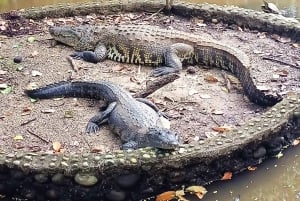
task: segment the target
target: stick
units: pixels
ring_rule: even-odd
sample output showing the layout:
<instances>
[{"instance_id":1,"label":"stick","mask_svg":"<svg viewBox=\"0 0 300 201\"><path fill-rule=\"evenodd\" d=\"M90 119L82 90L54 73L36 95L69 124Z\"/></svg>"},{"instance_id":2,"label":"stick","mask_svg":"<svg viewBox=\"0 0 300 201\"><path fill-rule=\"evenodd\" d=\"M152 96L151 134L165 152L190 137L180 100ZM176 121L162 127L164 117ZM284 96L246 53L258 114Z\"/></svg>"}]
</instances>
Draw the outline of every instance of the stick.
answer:
<instances>
[{"instance_id":1,"label":"stick","mask_svg":"<svg viewBox=\"0 0 300 201\"><path fill-rule=\"evenodd\" d=\"M290 63L280 60L277 59L264 56L263 55L262 59L271 61L276 62L283 65L287 65L294 68L299 69L300 69L300 67Z\"/></svg>"},{"instance_id":2,"label":"stick","mask_svg":"<svg viewBox=\"0 0 300 201\"><path fill-rule=\"evenodd\" d=\"M134 96L136 98L144 98L155 92L155 91L159 89L167 84L172 82L180 77L178 74L172 73L174 74L169 74L158 78L154 80L151 80L147 81L146 85L146 89L143 89L137 92Z\"/></svg>"},{"instance_id":3,"label":"stick","mask_svg":"<svg viewBox=\"0 0 300 201\"><path fill-rule=\"evenodd\" d=\"M31 131L29 129L25 130L30 134L36 137L42 141L46 143L49 143L49 141L44 139Z\"/></svg>"},{"instance_id":4,"label":"stick","mask_svg":"<svg viewBox=\"0 0 300 201\"><path fill-rule=\"evenodd\" d=\"M32 122L36 120L36 118L32 118L34 119L31 119L27 121L20 124L20 126L23 126Z\"/></svg>"},{"instance_id":5,"label":"stick","mask_svg":"<svg viewBox=\"0 0 300 201\"><path fill-rule=\"evenodd\" d=\"M78 71L78 68L71 57L69 56L66 57L67 60L70 64L73 70L76 72Z\"/></svg>"}]
</instances>

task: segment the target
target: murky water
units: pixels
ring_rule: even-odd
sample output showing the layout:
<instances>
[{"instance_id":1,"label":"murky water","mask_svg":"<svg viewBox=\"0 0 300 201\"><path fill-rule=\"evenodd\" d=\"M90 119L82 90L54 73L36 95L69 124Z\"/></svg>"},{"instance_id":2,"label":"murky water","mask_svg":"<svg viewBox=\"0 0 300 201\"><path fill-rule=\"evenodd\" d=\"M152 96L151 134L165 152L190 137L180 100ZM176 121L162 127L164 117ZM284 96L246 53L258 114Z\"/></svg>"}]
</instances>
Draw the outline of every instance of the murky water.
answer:
<instances>
[{"instance_id":1,"label":"murky water","mask_svg":"<svg viewBox=\"0 0 300 201\"><path fill-rule=\"evenodd\" d=\"M245 172L233 177L233 179L229 181L220 181L208 186L208 193L203 200L206 201L232 201L236 197L240 196L240 201L300 201L300 145L285 152L283 158L270 160L258 166L258 170L251 172ZM26 8L34 6L38 6L50 4L54 4L64 2L80 2L80 0L0 0L0 13L14 9ZM262 5L262 0L205 0L205 2L220 4L221 5L235 5L246 8L250 8L260 10L260 6ZM276 4L278 8L287 10L294 16L300 17L300 0L273 0L272 2ZM190 2L199 3L204 2L200 0L189 0ZM198 199L191 199L196 201Z\"/></svg>"},{"instance_id":2,"label":"murky water","mask_svg":"<svg viewBox=\"0 0 300 201\"><path fill-rule=\"evenodd\" d=\"M44 1L38 0L0 0L0 13L3 12L11 10L16 9L26 8L34 6L40 6L44 5L60 3L65 2L83 2L88 0L42 0ZM221 5L235 5L246 8L250 8L258 10L260 10L260 6L261 6L263 1L261 0L185 0L185 1L197 3L201 3L205 2L218 4ZM277 5L279 9L287 10L290 16L295 16L300 17L300 1L298 0L269 0L271 1Z\"/></svg>"},{"instance_id":3,"label":"murky water","mask_svg":"<svg viewBox=\"0 0 300 201\"><path fill-rule=\"evenodd\" d=\"M289 149L283 153L284 157L278 159L274 158L265 162L257 167L256 171L251 171L245 172L233 177L231 180L216 182L207 187L208 192L203 201L233 201L235 196L236 197L240 196L240 201L300 201L300 145ZM192 200L196 201L196 199Z\"/></svg>"}]
</instances>

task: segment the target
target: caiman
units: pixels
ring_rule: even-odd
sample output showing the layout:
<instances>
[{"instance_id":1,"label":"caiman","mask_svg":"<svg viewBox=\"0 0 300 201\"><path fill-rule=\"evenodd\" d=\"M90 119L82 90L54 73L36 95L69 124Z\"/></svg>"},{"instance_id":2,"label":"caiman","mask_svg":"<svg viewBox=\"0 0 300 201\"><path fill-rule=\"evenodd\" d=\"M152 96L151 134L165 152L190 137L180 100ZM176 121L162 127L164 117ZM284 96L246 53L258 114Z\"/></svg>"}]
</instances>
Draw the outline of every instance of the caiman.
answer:
<instances>
[{"instance_id":1,"label":"caiman","mask_svg":"<svg viewBox=\"0 0 300 201\"><path fill-rule=\"evenodd\" d=\"M129 92L114 84L106 81L96 82L78 82L61 82L52 84L41 88L30 90L26 90L25 93L32 98L47 99L57 97L71 97L90 98L99 100L103 100L109 105L106 109L89 120L86 129L86 133L94 133L98 131L101 124L107 121L112 131L119 135L123 144L121 149L134 149L147 146L165 149L174 149L178 147L179 143L178 138L178 134L164 127L161 121L164 115L163 113L159 111L158 107L149 100L141 98L133 98Z\"/></svg>"},{"instance_id":2,"label":"caiman","mask_svg":"<svg viewBox=\"0 0 300 201\"><path fill-rule=\"evenodd\" d=\"M209 40L193 34L175 30L162 29L156 26L144 25L115 25L93 26L87 25L73 27L69 26L53 27L49 27L49 32L55 40L72 47L78 51L70 55L76 58L95 63L100 62L107 58L120 62L140 64L154 66L160 66L152 72L152 76L159 76L171 73L178 72L185 65L203 64L207 66L213 66L228 70L238 77L248 98L255 103L264 106L272 106L283 99L280 95L267 94L258 89L255 85L250 74L249 69L251 67L249 59L245 53L237 49L222 44L216 41Z\"/></svg>"}]
</instances>

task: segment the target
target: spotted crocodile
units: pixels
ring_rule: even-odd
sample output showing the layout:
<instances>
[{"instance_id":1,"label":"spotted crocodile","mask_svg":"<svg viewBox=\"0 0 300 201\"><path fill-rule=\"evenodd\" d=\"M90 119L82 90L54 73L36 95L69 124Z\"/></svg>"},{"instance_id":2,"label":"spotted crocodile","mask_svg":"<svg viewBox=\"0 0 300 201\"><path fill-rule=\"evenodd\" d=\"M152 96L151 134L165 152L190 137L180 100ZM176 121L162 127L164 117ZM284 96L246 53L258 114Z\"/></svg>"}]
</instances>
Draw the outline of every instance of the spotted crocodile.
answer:
<instances>
[{"instance_id":1,"label":"spotted crocodile","mask_svg":"<svg viewBox=\"0 0 300 201\"><path fill-rule=\"evenodd\" d=\"M257 156L257 151L262 149L269 150L264 142L270 143L273 139L283 135L287 125L298 123L297 132L299 137L300 115L300 94L289 94L283 100L262 114L258 114L257 118L248 121L236 129L230 131L224 135L218 135L206 140L184 145L177 151L169 153L162 153L150 148L143 148L132 151L118 151L111 153L96 154L90 153L76 153L52 154L39 152L33 153L20 150L13 152L7 147L1 147L0 152L0 191L1 197L25 200L106 200L111 201L140 200L148 196L171 190L177 190L178 186L203 185L220 179L224 172L230 171L234 174L243 170L247 170L247 166L261 163L268 156ZM222 6L210 4L194 4L185 2L175 1L171 10L174 15L188 17L198 17L207 21L214 19L227 23L249 28L282 35L286 35L290 38L300 41L300 23L285 17L232 6ZM87 15L94 13L105 15L120 12L156 12L165 4L160 0L98 0L90 2L71 4L63 4L18 10L18 14L25 17L37 19L81 15ZM287 129L287 136L291 136L292 132ZM2 39L6 40L16 40L14 39Z\"/></svg>"},{"instance_id":2,"label":"spotted crocodile","mask_svg":"<svg viewBox=\"0 0 300 201\"><path fill-rule=\"evenodd\" d=\"M255 85L249 72L250 64L248 57L241 51L231 47L188 33L182 31L162 29L156 26L144 25L108 25L104 26L80 26L72 27L68 26L54 27L49 27L49 32L55 40L73 47L78 51L70 55L76 58L95 63L100 62L107 58L120 62L140 64L154 66L160 66L151 72L153 76L159 76L171 73L175 73L182 69L182 65L193 64L203 64L209 66L215 66L230 71L240 79L245 92L250 100L260 105L267 106L271 106L282 100L281 96L277 95L266 94L258 89Z\"/></svg>"},{"instance_id":3,"label":"spotted crocodile","mask_svg":"<svg viewBox=\"0 0 300 201\"><path fill-rule=\"evenodd\" d=\"M133 98L127 91L116 85L109 82L104 81L95 83L87 82L61 82L52 84L41 88L25 91L27 95L33 98L45 99L57 97L72 97L91 98L99 100L103 100L109 104L106 110L90 119L87 125L86 130L87 133L96 133L99 129L99 125L107 121L112 131L119 135L123 143L122 148L125 149L134 149L149 146L164 149L175 149L179 145L177 133L173 132L168 129L164 128L161 118L163 118L163 113L160 112L157 106L147 99L139 98Z\"/></svg>"}]
</instances>

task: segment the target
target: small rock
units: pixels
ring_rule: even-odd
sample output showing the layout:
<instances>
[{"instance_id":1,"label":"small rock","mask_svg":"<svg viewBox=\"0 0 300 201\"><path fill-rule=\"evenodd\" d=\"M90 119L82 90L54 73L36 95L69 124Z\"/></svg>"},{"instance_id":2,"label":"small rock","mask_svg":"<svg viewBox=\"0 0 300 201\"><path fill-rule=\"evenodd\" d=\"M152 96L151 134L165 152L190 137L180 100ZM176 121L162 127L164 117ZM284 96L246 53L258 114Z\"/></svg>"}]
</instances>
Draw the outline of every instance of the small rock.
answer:
<instances>
[{"instance_id":1,"label":"small rock","mask_svg":"<svg viewBox=\"0 0 300 201\"><path fill-rule=\"evenodd\" d=\"M257 159L260 158L264 157L265 156L267 152L265 148L266 147L260 146L261 147L257 148L258 149L254 151L253 156L253 157Z\"/></svg>"},{"instance_id":2,"label":"small rock","mask_svg":"<svg viewBox=\"0 0 300 201\"><path fill-rule=\"evenodd\" d=\"M218 20L214 18L212 19L212 23L217 24L218 22Z\"/></svg>"},{"instance_id":3,"label":"small rock","mask_svg":"<svg viewBox=\"0 0 300 201\"><path fill-rule=\"evenodd\" d=\"M22 57L20 56L16 56L16 58L15 56L13 60L14 62L15 63L21 63L22 61Z\"/></svg>"},{"instance_id":4,"label":"small rock","mask_svg":"<svg viewBox=\"0 0 300 201\"><path fill-rule=\"evenodd\" d=\"M42 75L42 73L36 70L32 70L32 73L31 73L33 77L40 76Z\"/></svg>"}]
</instances>

